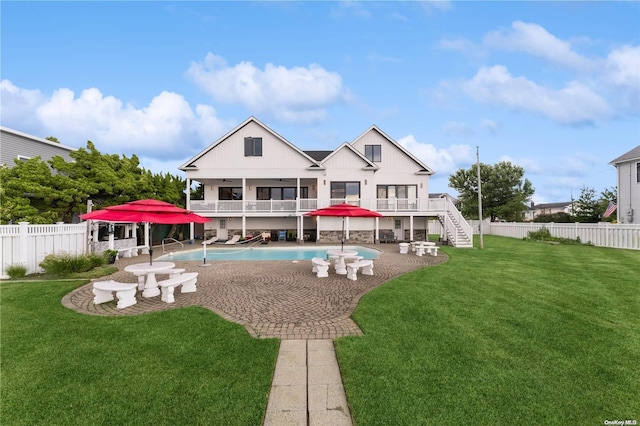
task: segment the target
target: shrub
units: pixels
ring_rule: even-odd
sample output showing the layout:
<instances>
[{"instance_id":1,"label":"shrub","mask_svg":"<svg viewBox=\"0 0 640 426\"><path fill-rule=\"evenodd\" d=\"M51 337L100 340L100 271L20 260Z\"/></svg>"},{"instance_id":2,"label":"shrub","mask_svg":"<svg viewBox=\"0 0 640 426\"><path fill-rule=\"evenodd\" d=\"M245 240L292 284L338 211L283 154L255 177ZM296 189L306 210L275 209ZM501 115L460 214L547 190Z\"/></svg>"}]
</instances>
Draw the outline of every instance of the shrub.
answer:
<instances>
[{"instance_id":1,"label":"shrub","mask_svg":"<svg viewBox=\"0 0 640 426\"><path fill-rule=\"evenodd\" d=\"M536 231L529 231L528 234L528 239L538 241L551 241L553 238L550 232L547 228L543 227L540 230Z\"/></svg>"},{"instance_id":2,"label":"shrub","mask_svg":"<svg viewBox=\"0 0 640 426\"><path fill-rule=\"evenodd\" d=\"M101 255L91 254L93 255L89 255L89 259L91 266L92 269L98 267L103 266L106 262L105 257Z\"/></svg>"},{"instance_id":3,"label":"shrub","mask_svg":"<svg viewBox=\"0 0 640 426\"><path fill-rule=\"evenodd\" d=\"M580 238L572 239L556 237L552 236L550 232L547 228L543 227L537 231L529 231L527 239L537 241L554 242L564 244L581 244Z\"/></svg>"},{"instance_id":4,"label":"shrub","mask_svg":"<svg viewBox=\"0 0 640 426\"><path fill-rule=\"evenodd\" d=\"M11 265L6 268L6 272L12 280L13 279L25 278L27 272L27 268L23 265Z\"/></svg>"},{"instance_id":5,"label":"shrub","mask_svg":"<svg viewBox=\"0 0 640 426\"><path fill-rule=\"evenodd\" d=\"M90 255L71 256L67 255L49 255L39 264L46 272L55 276L67 276L73 273L90 271L93 267L94 261Z\"/></svg>"}]
</instances>

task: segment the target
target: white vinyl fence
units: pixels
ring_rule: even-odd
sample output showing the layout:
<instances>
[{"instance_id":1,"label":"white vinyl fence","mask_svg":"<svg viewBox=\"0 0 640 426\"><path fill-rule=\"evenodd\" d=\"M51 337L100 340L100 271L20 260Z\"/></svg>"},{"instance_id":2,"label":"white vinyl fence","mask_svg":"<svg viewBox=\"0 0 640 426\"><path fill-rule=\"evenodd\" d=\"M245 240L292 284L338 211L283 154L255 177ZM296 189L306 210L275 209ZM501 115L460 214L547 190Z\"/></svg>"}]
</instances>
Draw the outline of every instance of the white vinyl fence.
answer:
<instances>
[{"instance_id":1,"label":"white vinyl fence","mask_svg":"<svg viewBox=\"0 0 640 426\"><path fill-rule=\"evenodd\" d=\"M503 236L522 239L527 237L529 231L538 231L544 227L549 230L552 236L562 238L574 239L579 238L582 243L588 243L595 246L626 249L640 250L640 224L612 224L607 222L595 223L543 223L493 222L483 222L483 234ZM475 234L479 234L479 220L469 221L472 225Z\"/></svg>"},{"instance_id":2,"label":"white vinyl fence","mask_svg":"<svg viewBox=\"0 0 640 426\"><path fill-rule=\"evenodd\" d=\"M43 272L39 265L48 254L60 254L79 255L87 253L87 223L75 224L69 224L31 225L26 222L22 222L17 225L0 225L0 249L2 270L1 271L1 278L7 278L6 269L9 266L21 265L26 267L28 274Z\"/></svg>"}]
</instances>

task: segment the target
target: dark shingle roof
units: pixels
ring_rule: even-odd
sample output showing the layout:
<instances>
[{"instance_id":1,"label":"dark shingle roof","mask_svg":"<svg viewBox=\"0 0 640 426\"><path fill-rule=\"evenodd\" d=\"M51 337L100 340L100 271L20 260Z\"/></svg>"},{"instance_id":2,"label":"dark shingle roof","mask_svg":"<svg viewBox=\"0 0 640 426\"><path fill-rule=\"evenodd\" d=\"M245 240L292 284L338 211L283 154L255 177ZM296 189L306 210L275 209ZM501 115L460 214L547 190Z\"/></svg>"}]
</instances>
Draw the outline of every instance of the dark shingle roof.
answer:
<instances>
[{"instance_id":1,"label":"dark shingle roof","mask_svg":"<svg viewBox=\"0 0 640 426\"><path fill-rule=\"evenodd\" d=\"M303 151L303 152L312 158L317 161L321 161L334 151L319 151L315 150L305 151L307 150Z\"/></svg>"}]
</instances>

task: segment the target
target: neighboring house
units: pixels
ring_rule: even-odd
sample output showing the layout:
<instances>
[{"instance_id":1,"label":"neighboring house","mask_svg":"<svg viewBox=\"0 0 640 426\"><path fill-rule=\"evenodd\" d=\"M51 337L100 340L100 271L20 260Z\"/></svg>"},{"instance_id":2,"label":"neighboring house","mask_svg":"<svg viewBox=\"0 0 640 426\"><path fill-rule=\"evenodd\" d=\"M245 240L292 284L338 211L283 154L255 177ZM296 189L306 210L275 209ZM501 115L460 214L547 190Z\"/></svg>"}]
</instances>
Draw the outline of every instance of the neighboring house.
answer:
<instances>
[{"instance_id":1,"label":"neighboring house","mask_svg":"<svg viewBox=\"0 0 640 426\"><path fill-rule=\"evenodd\" d=\"M548 215L558 213L565 213L570 215L573 214L572 205L573 204L570 200L566 202L547 203L535 205L532 201L530 206L524 214L524 220L530 221L541 215Z\"/></svg>"},{"instance_id":2,"label":"neighboring house","mask_svg":"<svg viewBox=\"0 0 640 426\"><path fill-rule=\"evenodd\" d=\"M333 151L303 151L252 116L178 168L186 173L187 189L195 182L201 182L204 190L204 200L187 200L188 208L213 220L205 225L205 235L226 239L233 235L250 236L270 231L273 237L299 241L339 242L344 220L340 218L304 216L311 210L343 202L348 202L384 214L383 218L349 218L344 221L346 242L377 242L383 234L393 233L397 240L420 240L425 238L428 218L438 217L446 230L446 237L452 245L472 247L472 230L448 198L429 199L429 178L434 172L403 147L374 125L350 143L345 142Z\"/></svg>"},{"instance_id":3,"label":"neighboring house","mask_svg":"<svg viewBox=\"0 0 640 426\"><path fill-rule=\"evenodd\" d=\"M4 127L0 127L0 165L6 165L10 168L15 165L15 159L25 161L39 155L44 162L57 155L62 157L67 161L73 161L69 154L76 149L61 144Z\"/></svg>"},{"instance_id":4,"label":"neighboring house","mask_svg":"<svg viewBox=\"0 0 640 426\"><path fill-rule=\"evenodd\" d=\"M636 223L640 222L638 218L640 214L640 145L625 153L609 163L616 167L617 171L617 219L618 223Z\"/></svg>"}]
</instances>

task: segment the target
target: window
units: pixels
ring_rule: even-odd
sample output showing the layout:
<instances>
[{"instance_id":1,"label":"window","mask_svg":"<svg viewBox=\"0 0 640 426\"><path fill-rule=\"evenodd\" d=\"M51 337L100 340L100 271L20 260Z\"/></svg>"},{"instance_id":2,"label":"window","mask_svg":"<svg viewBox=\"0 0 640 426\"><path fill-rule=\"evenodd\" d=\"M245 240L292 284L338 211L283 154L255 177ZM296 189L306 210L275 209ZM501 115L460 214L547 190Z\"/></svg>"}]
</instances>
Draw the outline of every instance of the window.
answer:
<instances>
[{"instance_id":1,"label":"window","mask_svg":"<svg viewBox=\"0 0 640 426\"><path fill-rule=\"evenodd\" d=\"M258 200L296 200L296 187L258 187L256 195ZM300 190L301 194L301 198L308 198L308 187L301 187Z\"/></svg>"},{"instance_id":2,"label":"window","mask_svg":"<svg viewBox=\"0 0 640 426\"><path fill-rule=\"evenodd\" d=\"M219 224L220 224L219 229L226 229L226 219L220 219Z\"/></svg>"},{"instance_id":3,"label":"window","mask_svg":"<svg viewBox=\"0 0 640 426\"><path fill-rule=\"evenodd\" d=\"M356 200L360 200L360 182L331 182L331 198L334 199Z\"/></svg>"},{"instance_id":4,"label":"window","mask_svg":"<svg viewBox=\"0 0 640 426\"><path fill-rule=\"evenodd\" d=\"M243 198L242 188L240 187L235 188L229 187L220 187L219 190L218 200L242 200Z\"/></svg>"},{"instance_id":5,"label":"window","mask_svg":"<svg viewBox=\"0 0 640 426\"><path fill-rule=\"evenodd\" d=\"M262 138L244 137L245 152L245 156L262 156Z\"/></svg>"},{"instance_id":6,"label":"window","mask_svg":"<svg viewBox=\"0 0 640 426\"><path fill-rule=\"evenodd\" d=\"M637 176L637 182L640 183L640 162L638 162L637 164L636 162Z\"/></svg>"},{"instance_id":7,"label":"window","mask_svg":"<svg viewBox=\"0 0 640 426\"><path fill-rule=\"evenodd\" d=\"M365 145L365 157L371 161L374 162L381 162L381 145Z\"/></svg>"},{"instance_id":8,"label":"window","mask_svg":"<svg viewBox=\"0 0 640 426\"><path fill-rule=\"evenodd\" d=\"M378 185L377 190L378 198L390 198L409 199L413 199L417 198L417 185Z\"/></svg>"},{"instance_id":9,"label":"window","mask_svg":"<svg viewBox=\"0 0 640 426\"><path fill-rule=\"evenodd\" d=\"M29 160L31 157L24 156L22 155L18 155L17 158L17 160L24 162Z\"/></svg>"},{"instance_id":10,"label":"window","mask_svg":"<svg viewBox=\"0 0 640 426\"><path fill-rule=\"evenodd\" d=\"M378 209L387 209L396 207L400 210L414 209L417 208L417 185L377 185Z\"/></svg>"}]
</instances>

